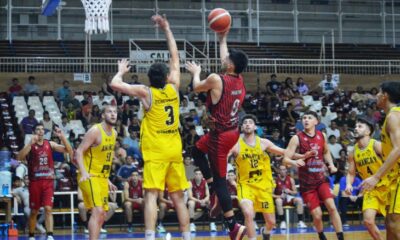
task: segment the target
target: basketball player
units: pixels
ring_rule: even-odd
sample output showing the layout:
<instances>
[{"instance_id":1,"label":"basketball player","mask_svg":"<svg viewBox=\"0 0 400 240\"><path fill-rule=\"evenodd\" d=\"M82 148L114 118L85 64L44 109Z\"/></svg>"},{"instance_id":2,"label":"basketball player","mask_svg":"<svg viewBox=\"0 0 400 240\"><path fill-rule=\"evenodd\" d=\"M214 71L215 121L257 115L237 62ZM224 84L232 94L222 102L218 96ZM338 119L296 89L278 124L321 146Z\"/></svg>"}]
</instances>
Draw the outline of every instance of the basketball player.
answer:
<instances>
[{"instance_id":1,"label":"basketball player","mask_svg":"<svg viewBox=\"0 0 400 240\"><path fill-rule=\"evenodd\" d=\"M54 182L55 176L53 156L53 151L70 154L71 159L73 154L72 148L60 128L56 126L54 128L54 133L61 141L62 145L44 139L44 127L42 123L39 123L34 126L34 133L29 144L26 145L19 153L18 159L23 160L28 156L29 193L29 201L31 212L29 218L29 239L34 240L34 233L37 221L37 216L41 207L44 207L45 215L45 223L48 240L53 240L53 217L52 212L54 192Z\"/></svg>"},{"instance_id":2,"label":"basketball player","mask_svg":"<svg viewBox=\"0 0 400 240\"><path fill-rule=\"evenodd\" d=\"M117 119L117 110L116 106L106 105L102 111L102 122L91 127L85 135L81 143L76 151L76 158L79 169L78 178L80 190L81 188L85 208L92 212L88 223L89 235L90 240L98 239L102 227L106 217L106 213L109 209L108 201L109 195L109 190L114 191L118 189L113 185L109 179L117 134L113 127Z\"/></svg>"},{"instance_id":3,"label":"basketball player","mask_svg":"<svg viewBox=\"0 0 400 240\"><path fill-rule=\"evenodd\" d=\"M382 147L382 152L384 163L376 173L362 182L362 187L367 190L372 190L386 174L389 179L390 183L390 201L386 219L387 239L394 240L400 240L400 201L399 192L400 178L399 174L400 156L400 81L392 82L385 82L381 84L380 89L377 95L377 104L379 108L384 110L387 115L386 116L385 121L382 127L381 137Z\"/></svg>"},{"instance_id":4,"label":"basketball player","mask_svg":"<svg viewBox=\"0 0 400 240\"><path fill-rule=\"evenodd\" d=\"M368 120L363 118L359 118L356 123L356 126L354 130L354 135L356 142L353 152L349 154L348 162L349 166L348 173L346 177L346 187L345 192L351 196L354 187L352 187L357 171L363 180L375 174L382 164L381 151L381 143L371 138L374 128L374 124ZM386 214L386 206L389 181L387 177L384 177L377 185L374 189L364 192L363 207L362 207L364 223L373 239L378 240L383 240L379 230L375 223L375 217L378 212L385 216Z\"/></svg>"},{"instance_id":5,"label":"basketball player","mask_svg":"<svg viewBox=\"0 0 400 240\"><path fill-rule=\"evenodd\" d=\"M294 163L289 158L295 153L296 149L299 149L299 153L304 153L308 151L313 151L316 153L311 158L306 158L304 166L299 167L298 173L299 173L300 192L305 203L310 210L313 218L313 222L316 229L321 240L325 240L327 239L323 232L323 228L322 211L320 205L320 201L324 202L329 214L339 240L344 239L341 220L335 205L333 197L330 189L329 182L325 174L326 170L324 159L328 162L328 167L331 173L335 173L337 170L333 163L332 157L328 147L327 142L323 133L315 129L315 128L319 121L316 113L312 111L306 111L302 117L302 121L304 128L303 132L299 132L294 136L292 137L285 152L284 163Z\"/></svg>"},{"instance_id":6,"label":"basketball player","mask_svg":"<svg viewBox=\"0 0 400 240\"><path fill-rule=\"evenodd\" d=\"M263 235L263 239L270 239L270 233L275 224L275 213L274 202L272 196L275 185L273 180L270 159L269 155L264 152L266 151L280 155L284 154L284 149L280 148L273 144L270 140L258 137L255 133L256 129L256 117L252 115L247 115L243 117L242 126L243 137L240 137L239 140L230 152L236 158L235 163L237 171L237 193L239 204L244 215L248 238L251 240L256 240L256 234L254 222L254 217L256 212L261 212L264 218L266 227ZM293 154L295 158L305 157L303 155L297 154ZM296 163L301 164L301 160Z\"/></svg>"},{"instance_id":7,"label":"basketball player","mask_svg":"<svg viewBox=\"0 0 400 240\"><path fill-rule=\"evenodd\" d=\"M157 217L157 200L159 191L163 192L166 185L175 207L180 225L180 229L183 234L183 239L190 239L188 210L184 202L184 198L183 191L189 187L185 174L185 169L182 158L182 143L179 130L179 96L178 92L180 83L180 72L179 57L176 43L168 22L165 16L156 15L152 17L153 22L164 31L171 57L169 67L163 63L155 63L151 65L148 74L150 82L150 87L143 85L131 85L123 82L122 78L124 74L129 72L130 68L127 60L122 60L118 63L119 70L112 80L110 85L115 90L129 95L138 97L142 103L145 110L142 124L141 125L141 149L144 161L144 172L143 187L145 190L145 205L144 209L145 227L145 239L155 239L155 228Z\"/></svg>"},{"instance_id":8,"label":"basketball player","mask_svg":"<svg viewBox=\"0 0 400 240\"><path fill-rule=\"evenodd\" d=\"M198 64L187 62L186 67L193 77L193 88L195 92L208 92L207 101L207 106L209 113L210 132L203 136L200 139L193 148L192 153L195 163L201 170L209 186L211 197L211 203L210 216L214 217L220 213L222 208L224 215L224 219L230 231L229 235L231 239L242 239L246 232L246 228L236 222L232 208L232 201L229 194L226 181L227 167L227 156L230 150L236 143L239 137L238 121L239 122L238 112L243 102L245 94L245 88L242 75L241 74L247 66L248 60L247 56L242 50L230 49L228 52L227 41L228 32L219 34L220 50L220 54L223 74L211 74L204 80L200 82L200 76L201 68ZM208 154L208 161L205 154Z\"/></svg>"}]
</instances>

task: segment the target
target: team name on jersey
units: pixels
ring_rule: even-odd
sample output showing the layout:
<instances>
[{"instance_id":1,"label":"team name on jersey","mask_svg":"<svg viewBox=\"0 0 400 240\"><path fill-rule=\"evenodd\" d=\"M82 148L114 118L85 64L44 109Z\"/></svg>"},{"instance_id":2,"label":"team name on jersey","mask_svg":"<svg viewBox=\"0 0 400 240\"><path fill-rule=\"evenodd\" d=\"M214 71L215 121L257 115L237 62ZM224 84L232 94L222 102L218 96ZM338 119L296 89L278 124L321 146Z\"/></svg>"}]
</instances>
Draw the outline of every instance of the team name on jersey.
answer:
<instances>
[{"instance_id":1,"label":"team name on jersey","mask_svg":"<svg viewBox=\"0 0 400 240\"><path fill-rule=\"evenodd\" d=\"M113 151L114 149L114 144L110 144L106 145L103 145L101 150L102 152L107 151Z\"/></svg>"},{"instance_id":2,"label":"team name on jersey","mask_svg":"<svg viewBox=\"0 0 400 240\"><path fill-rule=\"evenodd\" d=\"M237 90L231 91L231 95L233 96L240 95L242 94L242 90L240 89L241 90Z\"/></svg>"},{"instance_id":3,"label":"team name on jersey","mask_svg":"<svg viewBox=\"0 0 400 240\"><path fill-rule=\"evenodd\" d=\"M155 100L155 104L161 104L170 102L177 101L177 97L169 99L157 99Z\"/></svg>"},{"instance_id":4,"label":"team name on jersey","mask_svg":"<svg viewBox=\"0 0 400 240\"><path fill-rule=\"evenodd\" d=\"M372 164L378 161L378 159L374 156L372 157L368 157L361 159L363 160L357 161L357 165L359 166L363 166Z\"/></svg>"}]
</instances>

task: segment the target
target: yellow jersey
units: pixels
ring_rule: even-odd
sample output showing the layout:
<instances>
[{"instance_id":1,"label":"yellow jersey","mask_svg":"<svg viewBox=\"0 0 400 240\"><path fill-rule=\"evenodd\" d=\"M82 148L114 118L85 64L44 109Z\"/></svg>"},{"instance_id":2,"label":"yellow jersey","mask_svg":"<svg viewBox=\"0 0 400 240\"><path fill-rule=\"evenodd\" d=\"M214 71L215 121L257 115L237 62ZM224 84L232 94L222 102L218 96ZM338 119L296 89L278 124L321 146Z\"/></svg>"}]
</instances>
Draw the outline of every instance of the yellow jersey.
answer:
<instances>
[{"instance_id":1,"label":"yellow jersey","mask_svg":"<svg viewBox=\"0 0 400 240\"><path fill-rule=\"evenodd\" d=\"M101 123L94 125L99 129L101 133L101 143L96 146L92 146L85 152L83 157L84 161L84 166L87 172L92 175L97 177L101 177L108 178L110 174L113 156L114 156L114 150L116 139L116 134L113 128L111 135L108 135L103 128Z\"/></svg>"},{"instance_id":2,"label":"yellow jersey","mask_svg":"<svg viewBox=\"0 0 400 240\"><path fill-rule=\"evenodd\" d=\"M273 180L272 175L270 159L269 155L262 150L260 137L256 136L256 141L254 146L249 145L244 141L242 137L239 138L239 153L235 161L236 168L237 172L237 178L238 184L243 184L250 185L253 187L263 189L271 189L275 187L275 184Z\"/></svg>"},{"instance_id":3,"label":"yellow jersey","mask_svg":"<svg viewBox=\"0 0 400 240\"><path fill-rule=\"evenodd\" d=\"M182 162L182 142L179 130L179 96L175 87L171 84L166 84L165 87L161 89L150 87L151 97L151 104L148 110L144 112L144 116L141 125L141 138L140 136L141 143L140 145L144 161L154 160L159 161Z\"/></svg>"},{"instance_id":4,"label":"yellow jersey","mask_svg":"<svg viewBox=\"0 0 400 240\"><path fill-rule=\"evenodd\" d=\"M354 150L354 160L356 167L357 170L359 174L363 180L371 176L377 172L382 165L383 163L382 158L375 152L374 147L376 140L372 139L371 138L367 146L363 149L361 149L356 143ZM377 185L378 186L388 185L389 183L388 179L385 175L380 181Z\"/></svg>"},{"instance_id":5,"label":"yellow jersey","mask_svg":"<svg viewBox=\"0 0 400 240\"><path fill-rule=\"evenodd\" d=\"M395 106L397 107L392 107L386 117L384 123L382 127L381 135L382 149L383 160L385 161L392 150L393 149L393 145L390 137L386 130L387 120L387 116L392 112L400 112L400 106ZM397 162L387 175L388 175L389 179L394 181L397 180L399 169L400 159L398 159Z\"/></svg>"}]
</instances>

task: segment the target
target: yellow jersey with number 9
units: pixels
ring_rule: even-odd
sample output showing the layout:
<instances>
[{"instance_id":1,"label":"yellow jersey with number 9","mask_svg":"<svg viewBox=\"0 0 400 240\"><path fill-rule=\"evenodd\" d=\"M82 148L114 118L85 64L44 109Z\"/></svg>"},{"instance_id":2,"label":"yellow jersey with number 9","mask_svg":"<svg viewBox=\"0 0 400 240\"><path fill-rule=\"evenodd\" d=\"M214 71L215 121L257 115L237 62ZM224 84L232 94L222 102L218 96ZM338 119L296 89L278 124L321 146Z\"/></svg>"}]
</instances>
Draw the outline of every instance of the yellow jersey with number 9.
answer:
<instances>
[{"instance_id":1,"label":"yellow jersey with number 9","mask_svg":"<svg viewBox=\"0 0 400 240\"><path fill-rule=\"evenodd\" d=\"M114 154L114 150L116 139L116 134L113 128L111 135L108 135L103 128L101 123L94 125L101 131L101 143L96 146L92 146L85 152L83 157L84 159L84 166L87 172L93 176L97 177L101 177L108 178L110 174L112 162Z\"/></svg>"},{"instance_id":2,"label":"yellow jersey with number 9","mask_svg":"<svg viewBox=\"0 0 400 240\"><path fill-rule=\"evenodd\" d=\"M383 160L385 161L392 150L393 149L393 145L390 137L386 130L387 121L388 115L392 112L397 111L395 112L400 112L400 106L395 106L397 107L392 107L386 117L384 123L382 127L381 135L382 149ZM388 173L389 180L396 181L398 176L399 170L400 159L398 159L396 163L392 169Z\"/></svg>"},{"instance_id":3,"label":"yellow jersey with number 9","mask_svg":"<svg viewBox=\"0 0 400 240\"><path fill-rule=\"evenodd\" d=\"M255 188L266 189L275 188L275 182L273 181L271 167L270 159L269 155L262 150L261 142L260 138L256 135L256 141L254 146L249 145L244 141L242 137L239 138L239 153L235 161L237 172L237 178L238 184L243 184L250 185Z\"/></svg>"},{"instance_id":4,"label":"yellow jersey with number 9","mask_svg":"<svg viewBox=\"0 0 400 240\"><path fill-rule=\"evenodd\" d=\"M364 149L360 149L357 143L355 146L354 151L354 160L356 167L357 170L363 180L371 176L377 172L382 165L383 163L382 158L376 153L374 149L374 145L376 141L374 139L370 139L369 143L368 144ZM378 186L387 186L389 183L387 176L384 176L377 185Z\"/></svg>"},{"instance_id":5,"label":"yellow jersey with number 9","mask_svg":"<svg viewBox=\"0 0 400 240\"><path fill-rule=\"evenodd\" d=\"M182 143L179 128L179 96L175 87L171 84L166 84L164 88L161 89L150 87L151 97L151 104L148 110L144 112L144 116L141 125L141 135L140 139L141 143L140 145L144 161L182 162Z\"/></svg>"}]
</instances>

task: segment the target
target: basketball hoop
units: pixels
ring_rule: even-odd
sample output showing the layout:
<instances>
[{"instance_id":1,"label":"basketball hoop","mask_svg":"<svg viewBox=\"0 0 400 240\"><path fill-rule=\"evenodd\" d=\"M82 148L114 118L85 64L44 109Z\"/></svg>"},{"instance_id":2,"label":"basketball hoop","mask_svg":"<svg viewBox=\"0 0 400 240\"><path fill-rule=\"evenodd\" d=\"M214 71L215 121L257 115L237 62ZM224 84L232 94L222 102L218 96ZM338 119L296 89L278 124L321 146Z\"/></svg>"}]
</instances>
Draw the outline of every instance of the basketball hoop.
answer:
<instances>
[{"instance_id":1,"label":"basketball hoop","mask_svg":"<svg viewBox=\"0 0 400 240\"><path fill-rule=\"evenodd\" d=\"M100 33L105 33L109 31L109 17L108 19L109 8L112 0L81 0L82 3L85 9L86 20L85 21L85 32L88 34L98 34L97 30Z\"/></svg>"}]
</instances>

